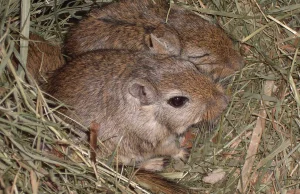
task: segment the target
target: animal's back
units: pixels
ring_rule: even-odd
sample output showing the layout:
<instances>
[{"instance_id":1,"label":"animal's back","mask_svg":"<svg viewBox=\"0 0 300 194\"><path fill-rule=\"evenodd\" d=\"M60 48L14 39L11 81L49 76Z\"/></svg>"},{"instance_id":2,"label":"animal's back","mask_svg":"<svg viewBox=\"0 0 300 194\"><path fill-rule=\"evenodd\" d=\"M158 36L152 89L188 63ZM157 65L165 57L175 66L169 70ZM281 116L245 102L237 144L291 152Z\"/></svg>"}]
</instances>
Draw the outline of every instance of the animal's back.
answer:
<instances>
[{"instance_id":1,"label":"animal's back","mask_svg":"<svg viewBox=\"0 0 300 194\"><path fill-rule=\"evenodd\" d=\"M151 47L156 46L152 41L159 40L163 45L167 40L167 43L170 48L170 53L174 52L178 53L179 48L174 47L180 47L179 40L177 39L176 32L164 25L167 14L167 2L162 0L159 5L155 4L150 0L143 0L139 1L135 0L131 0L125 1L123 0L117 3L111 3L99 9L92 10L87 17L82 20L70 30L65 47L66 53L74 57L87 52L102 49L122 49L136 51L147 50L151 50ZM152 40L151 36L154 35L156 39ZM153 51L157 53L161 51Z\"/></svg>"}]
</instances>

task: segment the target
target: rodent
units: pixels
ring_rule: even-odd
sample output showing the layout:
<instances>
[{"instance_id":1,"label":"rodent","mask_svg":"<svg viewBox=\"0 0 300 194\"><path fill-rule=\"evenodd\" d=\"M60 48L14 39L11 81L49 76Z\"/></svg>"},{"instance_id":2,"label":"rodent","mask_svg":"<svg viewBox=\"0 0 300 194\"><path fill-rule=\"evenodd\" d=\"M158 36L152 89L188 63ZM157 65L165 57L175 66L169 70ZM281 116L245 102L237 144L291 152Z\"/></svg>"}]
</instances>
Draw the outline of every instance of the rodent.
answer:
<instances>
[{"instance_id":1,"label":"rodent","mask_svg":"<svg viewBox=\"0 0 300 194\"><path fill-rule=\"evenodd\" d=\"M186 131L188 127L201 121L214 121L222 112L228 103L222 87L214 82L206 75L198 71L192 63L166 55L153 55L149 53L112 50L104 50L87 53L73 60L58 70L50 79L45 88L48 93L74 108L73 112L68 110L63 112L72 118L76 118L79 122L88 127L93 122L99 123L100 127L98 136L107 148L110 154L118 147L119 158L123 164L136 164L143 169L153 171L162 170L165 164L163 156L171 156L177 159L184 159L188 154L186 150L177 146L176 139Z\"/></svg>"},{"instance_id":2,"label":"rodent","mask_svg":"<svg viewBox=\"0 0 300 194\"><path fill-rule=\"evenodd\" d=\"M52 71L58 68L63 69L67 67L62 67L65 62L63 59L62 53L59 52L61 48L59 44L55 45L51 44L38 35L34 34L30 34L30 39L28 52L27 69L30 73L36 80L40 85L39 79L42 72L43 78ZM175 183L164 178L157 174L145 171L140 170L134 175L134 180L145 187L153 192L162 192L167 194L169 193L171 194L194 193L193 191L181 185ZM138 165L140 168L148 170L161 170L164 166L166 161L161 157L157 158L152 158L146 161L140 162ZM59 83L64 84L62 80L58 81L53 81L56 77L57 72L59 72L62 70L57 70L52 73L53 79L50 75L50 82L48 83L42 82L49 88L56 88L54 84ZM110 52L105 51L102 55L106 55L106 53L110 53L109 57L107 57L108 60L115 57L124 56L120 54L116 55L116 51ZM186 157L187 152L183 149L175 148L180 151L176 157ZM168 142L171 146L175 146L175 140L171 138L168 140L174 142ZM88 58L92 57L99 54L96 53L85 56ZM84 107L81 111L88 111L90 110ZM86 93L83 93L84 100L86 96L90 95ZM82 75L88 77L89 71L86 71L87 74ZM63 74L69 74L65 70ZM81 69L77 69L78 72L81 72ZM78 98L83 97L77 94ZM131 56L127 56L129 61ZM98 62L96 58L93 62ZM103 123L99 123L101 127ZM76 64L77 59L74 59ZM102 56L101 58L106 58ZM169 150L164 150L167 152Z\"/></svg>"},{"instance_id":3,"label":"rodent","mask_svg":"<svg viewBox=\"0 0 300 194\"><path fill-rule=\"evenodd\" d=\"M165 9L161 9L151 1L145 0L140 1L136 0L132 0L128 1L124 1L114 2L98 9L93 9L86 18L82 19L75 27L71 28L68 34L65 46L65 49L68 55L75 56L91 51L102 49L120 49L136 51L151 51L157 54L166 54L164 53L160 53L160 50L156 50L156 43L161 42L161 45L165 45L171 48L167 48L162 52L170 51L170 54L178 55L180 51L180 43L176 32L164 24L163 19L165 15ZM165 1L161 1L160 5Z\"/></svg>"},{"instance_id":4,"label":"rodent","mask_svg":"<svg viewBox=\"0 0 300 194\"><path fill-rule=\"evenodd\" d=\"M163 23L164 9L160 8L151 1L145 1L132 0L126 1L114 2L98 9L93 9L89 14L89 16L83 19L74 27L69 29L65 45L65 52L72 57L74 57L87 52L102 49L120 49L136 51L147 51L159 54L165 54L178 55L180 51L180 44L177 33L171 28L170 28ZM162 6L163 1L159 4Z\"/></svg>"},{"instance_id":5,"label":"rodent","mask_svg":"<svg viewBox=\"0 0 300 194\"><path fill-rule=\"evenodd\" d=\"M152 0L122 0L117 3L112 3L99 9L92 10L88 16L71 29L67 38L65 48L68 54L72 56L76 56L90 51L102 49L121 49L139 51L149 51L158 54L168 54L176 56L180 56L184 59L194 63L199 70L207 72L211 74L214 80L222 79L232 74L243 66L243 60L239 53L233 47L232 42L223 30L198 16L190 11L174 6L169 11L166 1L161 0L155 4ZM168 19L166 24L166 17Z\"/></svg>"}]
</instances>

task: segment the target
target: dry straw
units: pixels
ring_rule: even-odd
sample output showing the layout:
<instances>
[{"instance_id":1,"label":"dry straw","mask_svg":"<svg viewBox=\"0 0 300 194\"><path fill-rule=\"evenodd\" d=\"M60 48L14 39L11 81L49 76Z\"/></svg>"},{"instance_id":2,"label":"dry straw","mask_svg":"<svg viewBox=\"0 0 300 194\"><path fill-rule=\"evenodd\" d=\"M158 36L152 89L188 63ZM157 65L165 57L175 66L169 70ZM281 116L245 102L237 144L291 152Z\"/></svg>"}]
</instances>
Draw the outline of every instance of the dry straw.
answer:
<instances>
[{"instance_id":1,"label":"dry straw","mask_svg":"<svg viewBox=\"0 0 300 194\"><path fill-rule=\"evenodd\" d=\"M182 1L176 2L187 9L193 10L200 16L218 24L235 40L245 59L245 67L232 77L232 82L227 92L232 96L230 105L221 118L220 123L212 133L204 127L192 129L196 136L189 163L172 163L164 175L192 188L199 193L300 193L300 115L300 99L299 95L300 75L299 47L300 43L300 2L296 0L269 1L247 0L226 1L214 0L207 1L190 0L188 5ZM29 31L37 33L49 40L61 41L70 26L70 19L75 18L80 19L79 13L86 12L94 1L75 0L71 1L63 0L0 0L0 151L0 193L107 193L111 192L128 193L149 193L133 181L131 176L134 172L133 168L113 167L110 159L98 159L95 165L89 159L89 147L87 142L76 142L69 138L70 132L68 125L60 120L56 111L59 105L55 108L49 108L48 103L53 103L48 96L44 95L35 83L26 79L23 68L16 68L11 61L14 56L20 65L26 66L28 35ZM16 44L21 44L21 50L17 49Z\"/></svg>"}]
</instances>

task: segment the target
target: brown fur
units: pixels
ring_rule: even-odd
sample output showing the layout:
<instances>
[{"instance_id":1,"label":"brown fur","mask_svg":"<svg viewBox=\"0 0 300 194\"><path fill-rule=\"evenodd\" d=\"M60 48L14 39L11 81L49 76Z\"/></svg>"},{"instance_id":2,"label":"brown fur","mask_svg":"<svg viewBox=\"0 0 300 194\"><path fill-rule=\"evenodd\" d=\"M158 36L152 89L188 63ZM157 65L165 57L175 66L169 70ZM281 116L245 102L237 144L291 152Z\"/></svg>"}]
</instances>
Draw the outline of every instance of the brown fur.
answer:
<instances>
[{"instance_id":1,"label":"brown fur","mask_svg":"<svg viewBox=\"0 0 300 194\"><path fill-rule=\"evenodd\" d=\"M148 170L162 170L164 163L163 158L157 160L153 159L149 166L146 160L160 156L171 156L178 159L184 159L188 153L183 149L178 147L176 143L177 137L185 132L189 126L204 120L211 121L218 117L227 105L227 99L220 86L215 84L205 75L200 73L191 63L168 56L155 56L150 54L115 51L102 51L86 54L77 58L61 69L50 80L47 91L51 94L74 108L74 112L66 111L65 113L73 118L80 118L83 125L89 126L93 121L100 124L99 137L111 153L119 143L118 151L120 160L125 164L138 163L142 168L144 164ZM186 96L189 100L182 108L175 108L166 102L174 96ZM150 166L155 163L154 168Z\"/></svg>"},{"instance_id":2,"label":"brown fur","mask_svg":"<svg viewBox=\"0 0 300 194\"><path fill-rule=\"evenodd\" d=\"M47 76L46 74L59 68L63 66L65 63L64 59L62 55L61 46L58 44L52 44L47 41L46 41L41 37L35 34L30 34L29 41L28 55L26 68L36 81L41 80L46 78Z\"/></svg>"},{"instance_id":3,"label":"brown fur","mask_svg":"<svg viewBox=\"0 0 300 194\"><path fill-rule=\"evenodd\" d=\"M200 71L210 72L214 80L218 80L230 75L239 70L243 63L241 56L234 50L232 42L222 30L216 26L204 20L190 11L175 7L171 9L168 19L168 23L165 23L168 12L168 7L163 0L154 5L152 0L122 0L118 3L112 3L100 9L96 9L91 12L88 17L79 22L79 24L73 27L70 32L66 44L66 49L69 55L76 56L89 51L103 49L119 49L145 51L149 50L154 53L176 55L195 64Z\"/></svg>"},{"instance_id":4,"label":"brown fur","mask_svg":"<svg viewBox=\"0 0 300 194\"><path fill-rule=\"evenodd\" d=\"M228 37L224 31L220 28L202 19L194 13L188 11L177 7L178 8L171 9L169 17L168 24L172 26L178 33L182 43L181 57L193 63L201 70L208 72L212 75L215 80L224 78L227 76L232 74L243 66L243 60L239 53L234 49L232 41Z\"/></svg>"},{"instance_id":5,"label":"brown fur","mask_svg":"<svg viewBox=\"0 0 300 194\"><path fill-rule=\"evenodd\" d=\"M163 19L166 15L164 9L160 9L154 5L152 1L147 1L131 0L129 1L122 1L105 6L100 9L95 9L91 11L87 17L79 22L75 27L71 28L66 42L65 49L68 54L74 57L87 52L102 49L123 49L137 51L150 51L154 53L178 55L179 53L180 45L179 40L175 31L163 24ZM157 46L161 47L166 46L169 48L162 49L155 47Z\"/></svg>"}]
</instances>

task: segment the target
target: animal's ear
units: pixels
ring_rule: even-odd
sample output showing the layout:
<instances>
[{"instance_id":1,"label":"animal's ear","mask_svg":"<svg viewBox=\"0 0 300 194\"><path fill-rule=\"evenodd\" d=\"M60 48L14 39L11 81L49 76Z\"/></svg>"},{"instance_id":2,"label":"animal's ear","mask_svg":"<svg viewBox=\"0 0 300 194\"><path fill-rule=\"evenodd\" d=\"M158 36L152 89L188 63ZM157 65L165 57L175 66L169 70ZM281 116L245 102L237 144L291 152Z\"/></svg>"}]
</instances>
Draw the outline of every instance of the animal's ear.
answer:
<instances>
[{"instance_id":1,"label":"animal's ear","mask_svg":"<svg viewBox=\"0 0 300 194\"><path fill-rule=\"evenodd\" d=\"M153 53L158 54L177 55L181 54L180 53L180 48L181 50L179 36L174 32L166 28L162 27L159 27L154 30L151 33L148 37L148 46Z\"/></svg>"},{"instance_id":2,"label":"animal's ear","mask_svg":"<svg viewBox=\"0 0 300 194\"><path fill-rule=\"evenodd\" d=\"M135 80L129 84L129 92L132 96L136 98L140 101L141 105L149 105L155 103L155 102L157 98L157 92L154 87L150 82L143 80Z\"/></svg>"}]
</instances>

